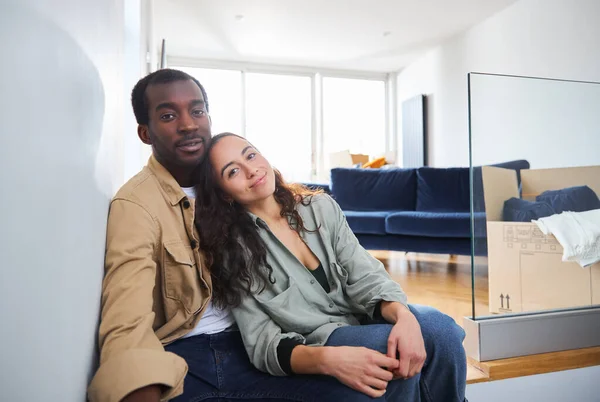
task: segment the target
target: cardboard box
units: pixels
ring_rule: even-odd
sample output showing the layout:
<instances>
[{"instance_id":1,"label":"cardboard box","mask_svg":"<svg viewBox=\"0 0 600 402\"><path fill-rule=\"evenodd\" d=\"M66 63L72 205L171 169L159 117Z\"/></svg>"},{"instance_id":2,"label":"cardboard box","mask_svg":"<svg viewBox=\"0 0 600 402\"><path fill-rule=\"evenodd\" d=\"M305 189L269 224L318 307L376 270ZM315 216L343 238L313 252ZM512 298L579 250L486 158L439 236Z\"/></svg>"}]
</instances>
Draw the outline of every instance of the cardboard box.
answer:
<instances>
[{"instance_id":1,"label":"cardboard box","mask_svg":"<svg viewBox=\"0 0 600 402\"><path fill-rule=\"evenodd\" d=\"M543 234L534 223L518 222L502 222L503 201L519 195L516 171L493 167L483 167L483 180L487 222L489 299L489 308L491 313L512 313L589 306L593 304L600 304L600 262L585 268L574 262L562 262L563 249L554 236ZM521 182L523 198L532 199L544 191L553 190L580 185L587 185L600 195L600 166L571 168L530 170L521 170Z\"/></svg>"},{"instance_id":2,"label":"cardboard box","mask_svg":"<svg viewBox=\"0 0 600 402\"><path fill-rule=\"evenodd\" d=\"M600 305L600 269L599 269L597 264L593 266L596 268L591 270L591 277L592 301L592 305Z\"/></svg>"},{"instance_id":3,"label":"cardboard box","mask_svg":"<svg viewBox=\"0 0 600 402\"><path fill-rule=\"evenodd\" d=\"M363 164L369 162L369 156L361 154L352 154L347 150L336 152L329 154L329 168L344 167L351 167L358 163Z\"/></svg>"},{"instance_id":4,"label":"cardboard box","mask_svg":"<svg viewBox=\"0 0 600 402\"><path fill-rule=\"evenodd\" d=\"M360 163L362 165L368 162L369 162L369 155L359 154L351 154L350 157L351 155L352 164L356 164Z\"/></svg>"}]
</instances>

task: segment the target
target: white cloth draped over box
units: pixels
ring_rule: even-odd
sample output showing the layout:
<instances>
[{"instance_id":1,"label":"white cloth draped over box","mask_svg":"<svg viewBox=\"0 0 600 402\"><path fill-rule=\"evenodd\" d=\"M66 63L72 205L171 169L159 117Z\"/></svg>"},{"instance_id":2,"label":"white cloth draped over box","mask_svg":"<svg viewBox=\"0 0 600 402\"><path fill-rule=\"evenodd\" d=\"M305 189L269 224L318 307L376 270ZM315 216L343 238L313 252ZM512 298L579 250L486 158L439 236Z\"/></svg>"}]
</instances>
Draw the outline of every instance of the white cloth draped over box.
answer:
<instances>
[{"instance_id":1,"label":"white cloth draped over box","mask_svg":"<svg viewBox=\"0 0 600 402\"><path fill-rule=\"evenodd\" d=\"M600 209L582 212L565 212L542 218L533 221L545 235L551 234L555 236L557 240L564 249L562 261L573 261L579 263L582 267L586 267L600 261Z\"/></svg>"}]
</instances>

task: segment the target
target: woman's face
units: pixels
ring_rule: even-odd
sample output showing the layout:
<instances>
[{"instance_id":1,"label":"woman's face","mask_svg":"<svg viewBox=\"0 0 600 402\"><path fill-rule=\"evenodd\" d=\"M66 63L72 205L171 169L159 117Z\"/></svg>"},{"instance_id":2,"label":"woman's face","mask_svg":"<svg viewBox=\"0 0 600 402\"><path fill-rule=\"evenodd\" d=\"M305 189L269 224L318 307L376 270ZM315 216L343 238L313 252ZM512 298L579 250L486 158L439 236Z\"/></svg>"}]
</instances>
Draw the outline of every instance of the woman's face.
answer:
<instances>
[{"instance_id":1,"label":"woman's face","mask_svg":"<svg viewBox=\"0 0 600 402\"><path fill-rule=\"evenodd\" d=\"M273 169L267 160L249 143L244 139L234 136L227 136L220 139L212 148L209 156L218 183L222 190L234 200L240 204L246 206L270 197L275 192L275 177Z\"/></svg>"}]
</instances>

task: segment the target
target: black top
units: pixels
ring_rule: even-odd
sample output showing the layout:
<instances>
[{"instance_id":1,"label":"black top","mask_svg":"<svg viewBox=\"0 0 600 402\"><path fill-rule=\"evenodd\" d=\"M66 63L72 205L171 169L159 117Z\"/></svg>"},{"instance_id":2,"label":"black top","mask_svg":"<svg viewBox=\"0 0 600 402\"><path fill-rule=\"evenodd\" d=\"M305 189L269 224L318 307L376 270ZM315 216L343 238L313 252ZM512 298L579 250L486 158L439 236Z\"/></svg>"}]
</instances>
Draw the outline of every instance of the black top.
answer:
<instances>
[{"instance_id":1,"label":"black top","mask_svg":"<svg viewBox=\"0 0 600 402\"><path fill-rule=\"evenodd\" d=\"M330 291L330 287L323 267L321 263L317 268L313 270L309 270L325 291L327 293L331 292Z\"/></svg>"}]
</instances>

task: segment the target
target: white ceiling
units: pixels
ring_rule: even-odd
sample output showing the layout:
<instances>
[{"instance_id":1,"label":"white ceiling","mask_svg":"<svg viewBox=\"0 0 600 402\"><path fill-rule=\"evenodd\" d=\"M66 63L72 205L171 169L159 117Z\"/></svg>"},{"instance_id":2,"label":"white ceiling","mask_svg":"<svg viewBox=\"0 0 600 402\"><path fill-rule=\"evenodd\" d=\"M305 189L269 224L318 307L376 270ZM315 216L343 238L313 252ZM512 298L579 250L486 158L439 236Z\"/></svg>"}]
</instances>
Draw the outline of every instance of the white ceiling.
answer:
<instances>
[{"instance_id":1,"label":"white ceiling","mask_svg":"<svg viewBox=\"0 0 600 402\"><path fill-rule=\"evenodd\" d=\"M154 0L154 36L157 43L166 38L168 55L208 60L217 60L369 71L387 72L400 70L424 52L487 18L511 4L517 0Z\"/></svg>"}]
</instances>

